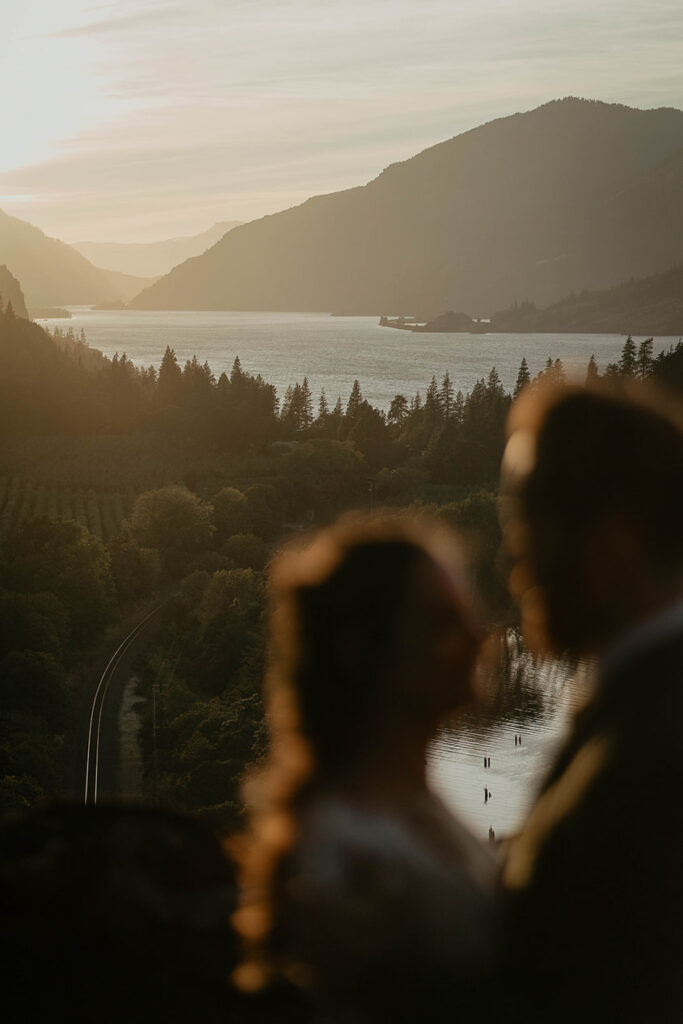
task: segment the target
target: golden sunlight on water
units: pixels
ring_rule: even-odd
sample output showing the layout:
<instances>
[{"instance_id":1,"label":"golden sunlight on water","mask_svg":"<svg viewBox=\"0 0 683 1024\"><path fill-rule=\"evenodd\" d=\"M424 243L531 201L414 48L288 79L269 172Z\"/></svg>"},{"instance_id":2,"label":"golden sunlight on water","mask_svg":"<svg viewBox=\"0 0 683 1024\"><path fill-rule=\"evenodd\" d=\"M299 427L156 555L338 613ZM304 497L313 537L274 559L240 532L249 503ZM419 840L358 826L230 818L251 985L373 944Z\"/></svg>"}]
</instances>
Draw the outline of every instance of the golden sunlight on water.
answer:
<instances>
[{"instance_id":1,"label":"golden sunlight on water","mask_svg":"<svg viewBox=\"0 0 683 1024\"><path fill-rule=\"evenodd\" d=\"M181 364L195 353L202 364L206 359L216 376L229 371L236 355L247 373L260 374L283 395L287 387L306 375L315 398L323 386L332 405L339 394L345 403L355 378L359 379L364 398L386 411L396 393L424 393L433 373L439 379L448 370L455 388L467 392L495 366L505 388L513 388L523 355L532 374L541 370L549 357L562 359L566 369L584 375L592 352L601 367L619 358L624 339L622 335L530 334L418 334L379 326L377 317L340 317L307 313L260 313L164 311L156 312L129 310L107 311L71 306L72 319L40 321L50 328L85 330L89 344L110 357L123 351L137 366L160 365L166 345L172 346ZM653 349L656 354L678 339L657 338Z\"/></svg>"}]
</instances>

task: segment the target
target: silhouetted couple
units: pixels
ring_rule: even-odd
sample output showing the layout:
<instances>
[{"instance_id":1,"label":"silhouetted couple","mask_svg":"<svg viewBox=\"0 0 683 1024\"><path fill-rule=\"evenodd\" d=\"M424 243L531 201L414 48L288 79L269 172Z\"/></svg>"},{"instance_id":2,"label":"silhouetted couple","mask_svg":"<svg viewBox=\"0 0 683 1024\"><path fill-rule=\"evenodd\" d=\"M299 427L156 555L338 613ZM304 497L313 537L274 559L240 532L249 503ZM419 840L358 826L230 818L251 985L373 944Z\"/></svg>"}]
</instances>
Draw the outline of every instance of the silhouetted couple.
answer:
<instances>
[{"instance_id":1,"label":"silhouetted couple","mask_svg":"<svg viewBox=\"0 0 683 1024\"><path fill-rule=\"evenodd\" d=\"M443 717L470 701L479 639L457 550L442 536L397 519L344 521L318 535L309 546L282 554L274 566L269 699L271 751L268 769L253 793L252 845L245 862L243 906L236 921L249 951L237 977L243 988L259 988L269 976L283 977L311 993L322 1021L414 1021L472 1014L478 1019L675 1021L681 1018L683 930L683 679L683 434L672 418L634 399L567 387L561 390L528 389L514 407L504 468L504 517L508 547L516 562L511 577L526 637L533 649L598 659L595 695L577 719L521 835L510 843L500 887L490 852L453 819L425 783L425 752Z\"/></svg>"}]
</instances>

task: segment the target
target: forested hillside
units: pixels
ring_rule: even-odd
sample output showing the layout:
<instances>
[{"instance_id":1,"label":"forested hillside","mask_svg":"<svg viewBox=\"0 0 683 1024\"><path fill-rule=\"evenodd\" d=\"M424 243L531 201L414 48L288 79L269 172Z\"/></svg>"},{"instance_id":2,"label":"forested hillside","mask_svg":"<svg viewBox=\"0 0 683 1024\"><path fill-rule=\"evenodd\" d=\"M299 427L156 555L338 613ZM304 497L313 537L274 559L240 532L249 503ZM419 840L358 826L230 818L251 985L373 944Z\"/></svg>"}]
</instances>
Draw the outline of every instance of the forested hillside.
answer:
<instances>
[{"instance_id":1,"label":"forested hillside","mask_svg":"<svg viewBox=\"0 0 683 1024\"><path fill-rule=\"evenodd\" d=\"M490 325L491 330L505 332L527 332L627 333L639 335L683 336L683 263L662 273L645 278L636 278L611 289L599 291L584 290L544 309L539 309L532 303L527 301L495 314Z\"/></svg>"}]
</instances>

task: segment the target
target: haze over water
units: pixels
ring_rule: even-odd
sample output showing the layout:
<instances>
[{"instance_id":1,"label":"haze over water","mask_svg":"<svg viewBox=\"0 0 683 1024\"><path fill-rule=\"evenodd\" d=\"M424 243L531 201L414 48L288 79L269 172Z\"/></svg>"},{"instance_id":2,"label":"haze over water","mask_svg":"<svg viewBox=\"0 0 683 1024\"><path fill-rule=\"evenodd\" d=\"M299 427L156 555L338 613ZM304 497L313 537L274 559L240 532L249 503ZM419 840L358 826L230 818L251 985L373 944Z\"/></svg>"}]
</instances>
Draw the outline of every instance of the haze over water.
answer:
<instances>
[{"instance_id":1,"label":"haze over water","mask_svg":"<svg viewBox=\"0 0 683 1024\"><path fill-rule=\"evenodd\" d=\"M73 306L71 319L39 321L50 327L85 329L89 345L111 356L124 353L138 366L159 365L167 344L173 348L180 363L196 354L200 362L207 361L216 375L229 371L237 355L244 369L275 385L281 399L287 387L307 375L315 400L323 386L331 404L340 395L345 404L355 377L359 380L365 399L386 411L396 393L423 394L433 374L439 379L448 371L456 388L466 393L495 366L505 388L513 389L522 357L526 357L532 375L542 369L548 357L561 359L566 368L583 375L593 352L600 369L618 359L625 339L623 335L521 334L426 334L379 327L377 317L334 317L320 313L295 313L98 310ZM679 339L655 338L654 355Z\"/></svg>"}]
</instances>

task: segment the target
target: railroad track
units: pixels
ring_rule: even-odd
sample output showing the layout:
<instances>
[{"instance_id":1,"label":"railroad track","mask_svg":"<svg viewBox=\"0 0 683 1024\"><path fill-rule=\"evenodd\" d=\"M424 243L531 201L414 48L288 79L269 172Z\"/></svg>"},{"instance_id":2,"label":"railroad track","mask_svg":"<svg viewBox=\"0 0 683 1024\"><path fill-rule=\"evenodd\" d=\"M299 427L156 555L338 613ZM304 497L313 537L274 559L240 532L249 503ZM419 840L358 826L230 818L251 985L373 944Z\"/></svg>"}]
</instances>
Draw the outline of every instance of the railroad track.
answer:
<instances>
[{"instance_id":1,"label":"railroad track","mask_svg":"<svg viewBox=\"0 0 683 1024\"><path fill-rule=\"evenodd\" d=\"M101 676L93 697L90 709L85 764L84 805L97 805L100 768L100 756L102 736L103 710L108 691L116 669L129 648L162 606L161 603L145 616L127 635L118 646L109 660Z\"/></svg>"}]
</instances>

